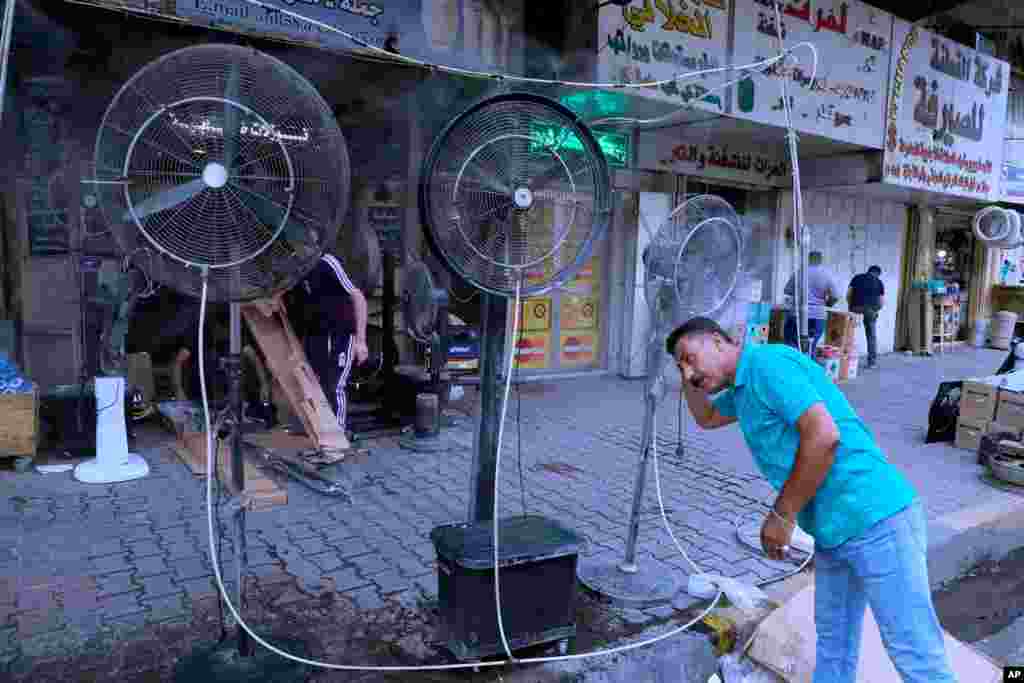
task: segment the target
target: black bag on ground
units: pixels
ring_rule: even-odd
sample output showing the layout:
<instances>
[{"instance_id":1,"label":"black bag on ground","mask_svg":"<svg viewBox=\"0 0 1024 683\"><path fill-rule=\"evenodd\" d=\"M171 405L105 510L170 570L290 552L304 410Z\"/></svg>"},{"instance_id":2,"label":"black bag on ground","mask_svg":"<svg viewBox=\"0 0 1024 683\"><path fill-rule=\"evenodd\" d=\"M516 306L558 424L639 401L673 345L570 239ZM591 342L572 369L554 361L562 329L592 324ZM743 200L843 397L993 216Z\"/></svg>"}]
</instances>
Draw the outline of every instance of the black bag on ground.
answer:
<instances>
[{"instance_id":1,"label":"black bag on ground","mask_svg":"<svg viewBox=\"0 0 1024 683\"><path fill-rule=\"evenodd\" d=\"M941 383L936 396L930 408L928 421L929 421L926 444L955 441L959 412L959 404L963 384L963 380Z\"/></svg>"}]
</instances>

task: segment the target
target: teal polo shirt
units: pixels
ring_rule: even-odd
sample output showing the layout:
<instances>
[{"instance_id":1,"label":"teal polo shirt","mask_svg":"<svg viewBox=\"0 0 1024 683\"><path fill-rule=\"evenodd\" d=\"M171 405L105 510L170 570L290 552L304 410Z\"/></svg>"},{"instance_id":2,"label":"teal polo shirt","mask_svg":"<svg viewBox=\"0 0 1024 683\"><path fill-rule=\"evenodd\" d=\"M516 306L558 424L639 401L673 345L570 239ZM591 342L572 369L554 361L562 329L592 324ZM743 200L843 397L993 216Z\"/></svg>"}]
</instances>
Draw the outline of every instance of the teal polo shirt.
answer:
<instances>
[{"instance_id":1,"label":"teal polo shirt","mask_svg":"<svg viewBox=\"0 0 1024 683\"><path fill-rule=\"evenodd\" d=\"M780 490L792 472L799 444L798 419L813 405L823 402L837 426L840 437L833 464L820 488L798 516L798 524L815 539L816 545L826 549L834 548L864 532L876 523L906 508L917 497L914 488L899 470L888 461L869 430L856 414L843 394L820 366L807 356L786 345L746 345L739 360L734 384L714 399L713 404L722 415L736 418L761 473L776 490Z\"/></svg>"}]
</instances>

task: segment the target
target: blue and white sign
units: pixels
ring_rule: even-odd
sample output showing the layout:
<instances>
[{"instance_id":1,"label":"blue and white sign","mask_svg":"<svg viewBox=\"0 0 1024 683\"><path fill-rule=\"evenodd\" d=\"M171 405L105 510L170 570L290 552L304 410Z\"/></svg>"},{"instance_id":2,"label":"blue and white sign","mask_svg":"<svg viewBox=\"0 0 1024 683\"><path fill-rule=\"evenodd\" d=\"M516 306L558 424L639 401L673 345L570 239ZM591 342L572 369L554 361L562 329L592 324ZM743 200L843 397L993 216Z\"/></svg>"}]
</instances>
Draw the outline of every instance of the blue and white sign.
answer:
<instances>
[{"instance_id":1,"label":"blue and white sign","mask_svg":"<svg viewBox=\"0 0 1024 683\"><path fill-rule=\"evenodd\" d=\"M340 29L371 45L381 48L392 46L404 55L462 66L507 69L512 55L521 49L522 2L501 3L500 13L489 10L481 0L260 0L279 9L272 9L241 0L176 0L176 16L205 25L239 28L264 35L275 35L305 43L314 43L329 49L359 51L359 44L323 25Z\"/></svg>"}]
</instances>

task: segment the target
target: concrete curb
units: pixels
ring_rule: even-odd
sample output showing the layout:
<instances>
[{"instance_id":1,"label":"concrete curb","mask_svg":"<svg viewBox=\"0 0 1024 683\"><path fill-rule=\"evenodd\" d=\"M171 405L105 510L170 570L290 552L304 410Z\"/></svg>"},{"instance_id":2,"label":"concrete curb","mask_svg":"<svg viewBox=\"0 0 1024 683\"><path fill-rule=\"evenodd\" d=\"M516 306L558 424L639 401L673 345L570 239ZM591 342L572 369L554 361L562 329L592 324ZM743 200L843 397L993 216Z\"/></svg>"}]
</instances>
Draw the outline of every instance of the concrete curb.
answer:
<instances>
[{"instance_id":1,"label":"concrete curb","mask_svg":"<svg viewBox=\"0 0 1024 683\"><path fill-rule=\"evenodd\" d=\"M1001 559L1017 548L1024 546L1024 497L998 491L994 489L992 501L955 512L930 522L928 527L929 549L929 577L934 590L963 575L968 568L987 558Z\"/></svg>"}]
</instances>

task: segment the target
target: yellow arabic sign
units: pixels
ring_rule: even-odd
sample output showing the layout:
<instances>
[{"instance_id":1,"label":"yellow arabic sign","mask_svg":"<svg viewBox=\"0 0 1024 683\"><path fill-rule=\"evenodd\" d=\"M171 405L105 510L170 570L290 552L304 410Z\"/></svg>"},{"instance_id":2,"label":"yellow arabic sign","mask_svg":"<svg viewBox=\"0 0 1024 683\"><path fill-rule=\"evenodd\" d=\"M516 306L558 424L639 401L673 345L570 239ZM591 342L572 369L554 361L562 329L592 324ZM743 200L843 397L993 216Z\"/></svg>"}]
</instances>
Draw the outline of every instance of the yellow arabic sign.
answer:
<instances>
[{"instance_id":1,"label":"yellow arabic sign","mask_svg":"<svg viewBox=\"0 0 1024 683\"><path fill-rule=\"evenodd\" d=\"M708 9L701 12L697 6L688 11L685 0L681 0L684 7L676 11L673 0L654 0L654 5L661 14L663 21L661 29L665 31L673 31L706 39L713 38L712 25ZM653 24L658 20L652 7L651 0L644 0L643 8L623 7L623 18L632 29L639 32L644 31L647 24ZM704 0L704 4L724 10L724 0Z\"/></svg>"}]
</instances>

